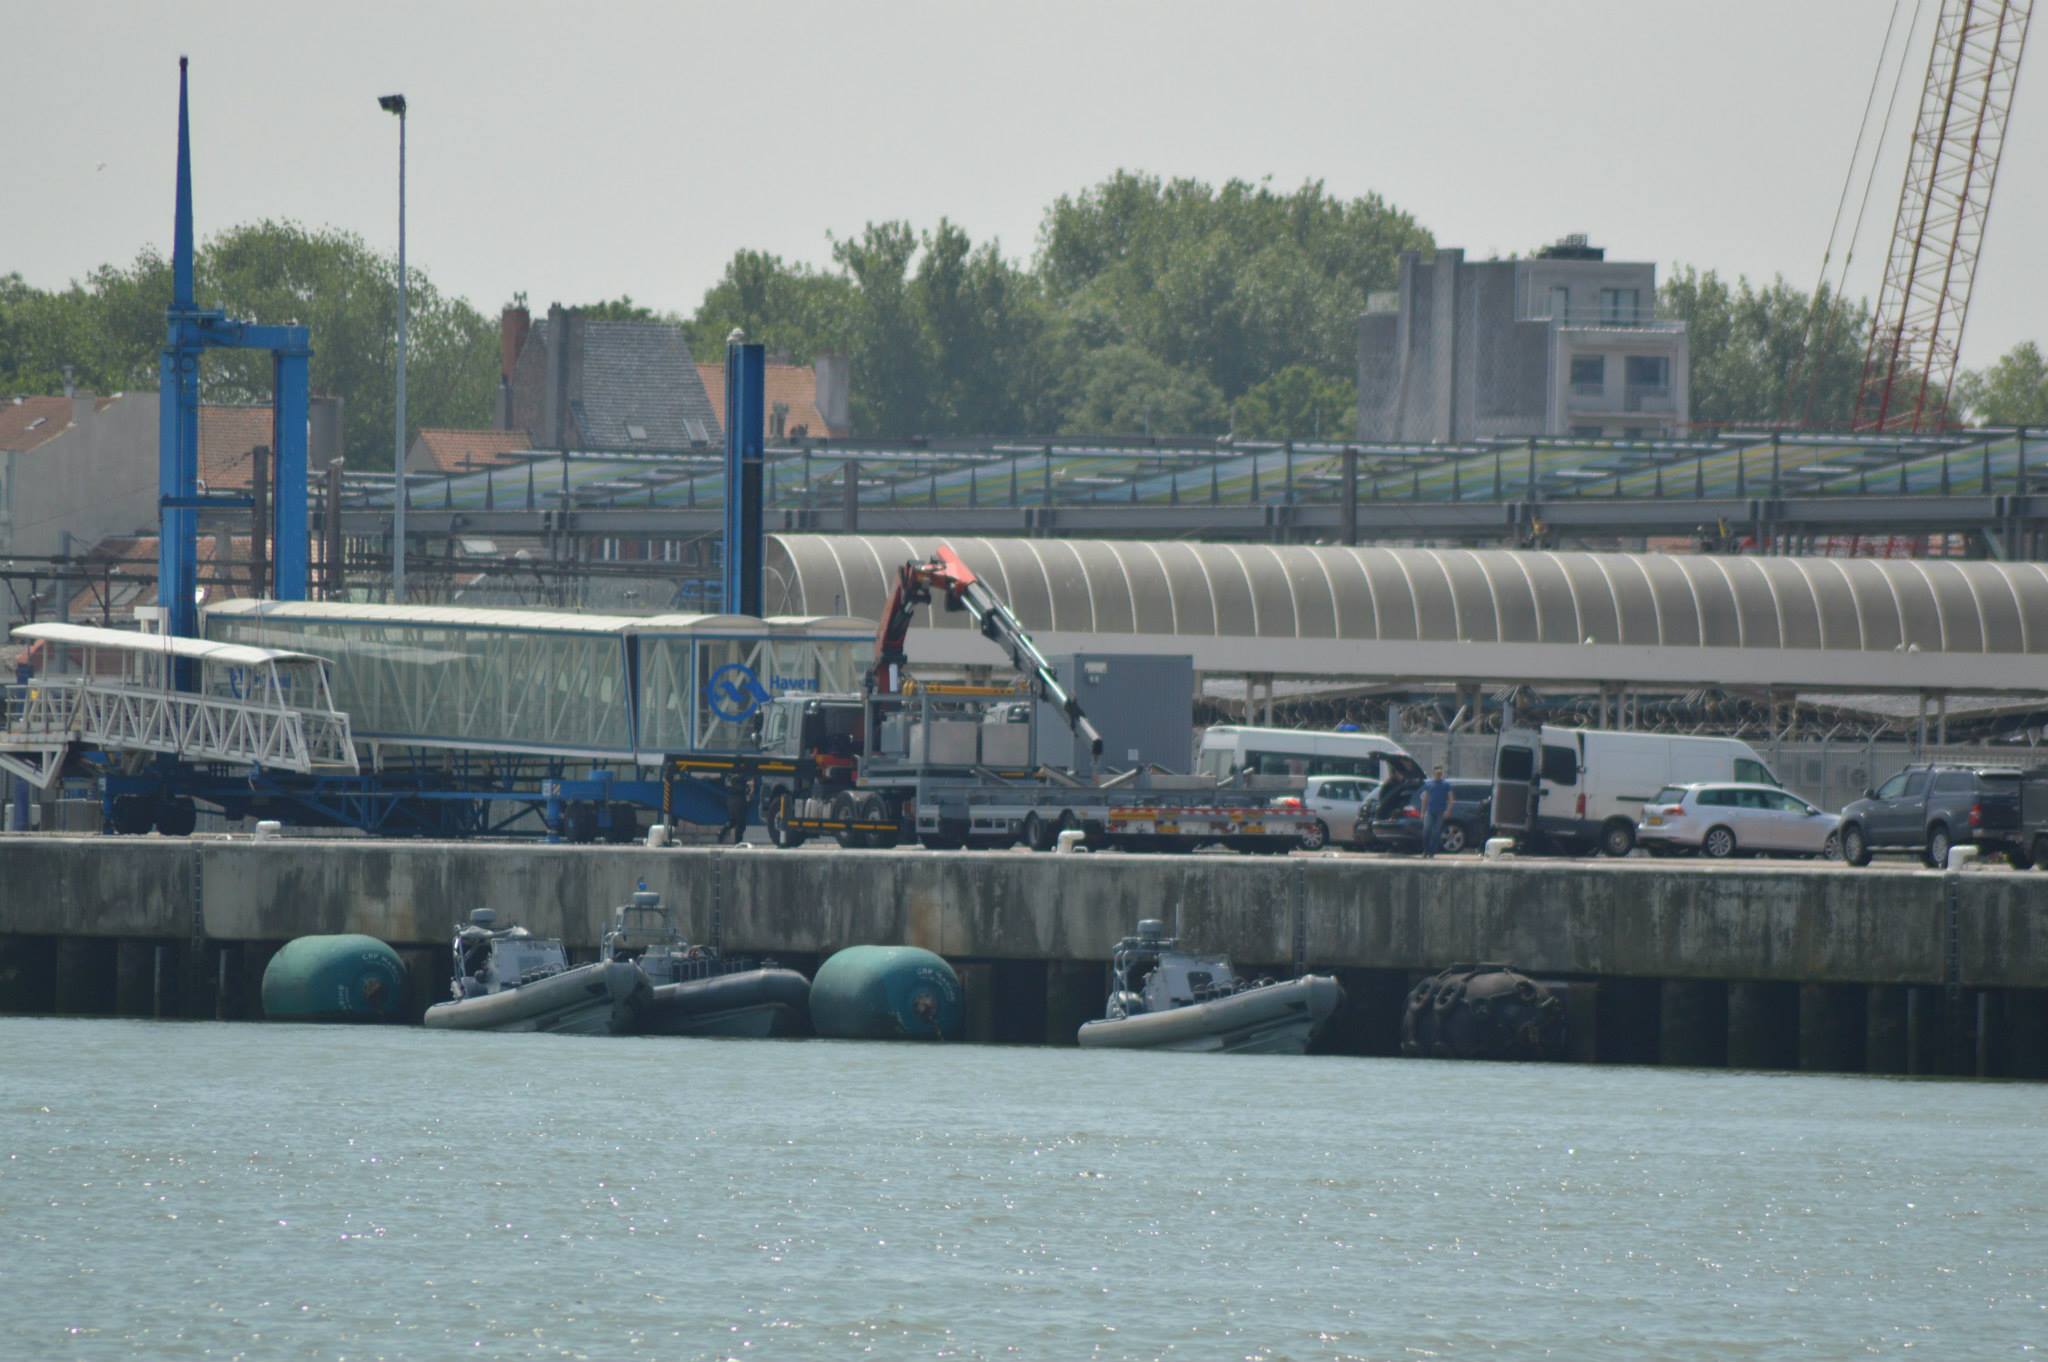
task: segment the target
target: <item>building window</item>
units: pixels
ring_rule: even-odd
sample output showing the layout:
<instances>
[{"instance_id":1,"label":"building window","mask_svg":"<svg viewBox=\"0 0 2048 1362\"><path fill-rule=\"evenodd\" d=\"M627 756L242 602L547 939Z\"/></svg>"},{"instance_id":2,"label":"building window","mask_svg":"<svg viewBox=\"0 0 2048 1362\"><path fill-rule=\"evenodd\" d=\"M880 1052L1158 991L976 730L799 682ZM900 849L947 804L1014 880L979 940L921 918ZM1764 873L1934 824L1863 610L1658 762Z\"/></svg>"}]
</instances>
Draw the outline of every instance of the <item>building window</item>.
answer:
<instances>
[{"instance_id":1,"label":"building window","mask_svg":"<svg viewBox=\"0 0 2048 1362\"><path fill-rule=\"evenodd\" d=\"M1625 378L1629 388L1637 391L1662 393L1668 391L1670 384L1670 362L1667 356L1629 356L1626 361Z\"/></svg>"},{"instance_id":2,"label":"building window","mask_svg":"<svg viewBox=\"0 0 2048 1362\"><path fill-rule=\"evenodd\" d=\"M1603 428L1597 425L1573 425L1568 432L1571 438L1582 439L1599 439L1603 437Z\"/></svg>"},{"instance_id":3,"label":"building window","mask_svg":"<svg viewBox=\"0 0 2048 1362\"><path fill-rule=\"evenodd\" d=\"M1573 393L1583 395L1599 395L1605 391L1605 355L1573 355L1570 364L1570 385Z\"/></svg>"},{"instance_id":4,"label":"building window","mask_svg":"<svg viewBox=\"0 0 2048 1362\"><path fill-rule=\"evenodd\" d=\"M1639 316L1639 290L1634 288L1602 288L1601 293L1601 309L1602 321L1607 324L1632 325L1643 319Z\"/></svg>"}]
</instances>

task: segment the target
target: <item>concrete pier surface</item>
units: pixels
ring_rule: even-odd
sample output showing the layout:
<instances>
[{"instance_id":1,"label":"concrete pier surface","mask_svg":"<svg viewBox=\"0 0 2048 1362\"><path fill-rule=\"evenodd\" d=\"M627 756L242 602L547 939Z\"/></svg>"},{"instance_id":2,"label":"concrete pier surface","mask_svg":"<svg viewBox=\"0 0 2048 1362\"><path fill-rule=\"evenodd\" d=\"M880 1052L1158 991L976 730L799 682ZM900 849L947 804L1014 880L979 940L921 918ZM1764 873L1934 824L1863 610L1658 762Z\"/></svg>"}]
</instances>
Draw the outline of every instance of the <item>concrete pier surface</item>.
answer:
<instances>
[{"instance_id":1,"label":"concrete pier surface","mask_svg":"<svg viewBox=\"0 0 2048 1362\"><path fill-rule=\"evenodd\" d=\"M0 1009L105 1011L107 998L145 998L163 1015L254 1015L240 993L279 943L307 933L363 932L399 947L413 965L422 1000L434 990L456 920L480 905L588 955L617 905L641 881L664 895L690 939L805 965L851 943L920 945L960 964L995 993L983 1034L1005 1039L1061 1039L1101 1001L1101 965L1141 917L1159 917L1193 946L1229 953L1245 971L1283 971L1296 959L1347 978L1355 1001L1398 997L1407 980L1460 962L1509 961L1531 975L1603 986L1599 1056L1660 1062L1936 1070L1907 1059L1931 1048L2031 1052L2048 1023L2048 874L1743 863L1281 857L675 848L305 839L5 837L0 850ZM1920 1037L1913 1027L1938 1011L1957 1035ZM2010 994L1980 1008L1958 995ZM2023 1054L2000 1071L2030 1071L2036 1061Z\"/></svg>"}]
</instances>

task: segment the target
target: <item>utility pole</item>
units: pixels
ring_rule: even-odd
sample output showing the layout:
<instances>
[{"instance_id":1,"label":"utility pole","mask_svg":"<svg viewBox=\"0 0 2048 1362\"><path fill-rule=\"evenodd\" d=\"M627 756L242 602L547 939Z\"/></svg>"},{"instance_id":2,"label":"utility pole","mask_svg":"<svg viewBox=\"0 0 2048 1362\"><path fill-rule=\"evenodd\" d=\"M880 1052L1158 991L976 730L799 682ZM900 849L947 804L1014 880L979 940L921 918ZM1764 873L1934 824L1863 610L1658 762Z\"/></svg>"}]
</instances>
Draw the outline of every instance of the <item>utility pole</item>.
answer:
<instances>
[{"instance_id":1,"label":"utility pole","mask_svg":"<svg viewBox=\"0 0 2048 1362\"><path fill-rule=\"evenodd\" d=\"M394 497L392 600L395 605L405 603L406 512L407 492L405 469L407 310L405 218L406 127L407 102L403 93L379 97L379 107L398 116L400 130L398 196L399 212L397 314L397 350L394 451L395 486Z\"/></svg>"}]
</instances>

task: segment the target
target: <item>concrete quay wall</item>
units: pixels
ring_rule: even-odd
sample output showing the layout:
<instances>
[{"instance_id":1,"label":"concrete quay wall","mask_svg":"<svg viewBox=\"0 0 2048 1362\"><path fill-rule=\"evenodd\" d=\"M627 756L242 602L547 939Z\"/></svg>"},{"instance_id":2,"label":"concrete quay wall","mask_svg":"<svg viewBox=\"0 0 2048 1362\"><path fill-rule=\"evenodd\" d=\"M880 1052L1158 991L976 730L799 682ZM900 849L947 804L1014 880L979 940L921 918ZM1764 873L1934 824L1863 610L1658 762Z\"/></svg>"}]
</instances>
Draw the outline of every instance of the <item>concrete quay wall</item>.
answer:
<instances>
[{"instance_id":1,"label":"concrete quay wall","mask_svg":"<svg viewBox=\"0 0 2048 1362\"><path fill-rule=\"evenodd\" d=\"M1599 978L1953 986L1980 989L2048 989L2048 875L1656 862L1574 862L1073 855L551 847L522 844L7 837L0 840L0 936L277 942L308 933L359 931L404 947L444 946L457 918L480 905L585 952L596 945L613 908L642 879L672 903L692 940L721 939L729 952L819 956L851 943L918 944L953 959L1099 964L1140 917L1161 917L1194 946L1226 952L1248 967L1286 964L1297 952L1314 967L1429 972L1459 961L1508 960L1531 972Z\"/></svg>"}]
</instances>

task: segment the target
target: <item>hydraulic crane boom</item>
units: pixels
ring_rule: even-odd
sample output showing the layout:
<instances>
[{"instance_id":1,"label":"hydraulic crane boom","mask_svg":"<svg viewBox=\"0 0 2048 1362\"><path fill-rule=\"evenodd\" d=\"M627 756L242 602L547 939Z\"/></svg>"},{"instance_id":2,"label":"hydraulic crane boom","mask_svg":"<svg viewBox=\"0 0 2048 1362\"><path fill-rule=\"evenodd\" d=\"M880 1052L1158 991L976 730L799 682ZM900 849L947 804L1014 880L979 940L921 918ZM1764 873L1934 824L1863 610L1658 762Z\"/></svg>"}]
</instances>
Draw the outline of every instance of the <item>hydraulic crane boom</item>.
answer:
<instances>
[{"instance_id":1,"label":"hydraulic crane boom","mask_svg":"<svg viewBox=\"0 0 2048 1362\"><path fill-rule=\"evenodd\" d=\"M939 546L930 560L906 562L899 570L897 582L878 626L875 663L867 681L872 694L895 694L901 689L905 642L917 606L931 602L935 588L942 594L947 610L967 610L982 634L1006 650L1015 669L1032 677L1040 697L1058 707L1075 735L1087 741L1092 756L1100 757L1104 741L1071 695L1061 686L1051 666L1011 611L947 545Z\"/></svg>"}]
</instances>

